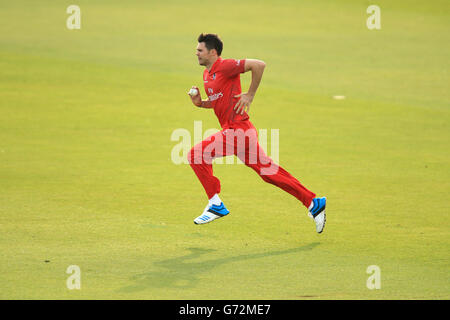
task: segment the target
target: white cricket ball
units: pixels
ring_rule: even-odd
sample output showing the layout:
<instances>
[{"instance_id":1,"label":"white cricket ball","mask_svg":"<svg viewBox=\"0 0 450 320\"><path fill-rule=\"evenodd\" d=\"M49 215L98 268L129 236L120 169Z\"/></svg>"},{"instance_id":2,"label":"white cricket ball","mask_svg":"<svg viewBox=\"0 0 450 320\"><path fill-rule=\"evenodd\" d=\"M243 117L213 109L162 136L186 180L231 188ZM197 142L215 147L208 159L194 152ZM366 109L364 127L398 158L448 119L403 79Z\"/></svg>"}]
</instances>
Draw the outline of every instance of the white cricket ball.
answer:
<instances>
[{"instance_id":1,"label":"white cricket ball","mask_svg":"<svg viewBox=\"0 0 450 320\"><path fill-rule=\"evenodd\" d=\"M191 88L189 92L189 95L192 96L196 96L198 94L198 90L194 88Z\"/></svg>"}]
</instances>

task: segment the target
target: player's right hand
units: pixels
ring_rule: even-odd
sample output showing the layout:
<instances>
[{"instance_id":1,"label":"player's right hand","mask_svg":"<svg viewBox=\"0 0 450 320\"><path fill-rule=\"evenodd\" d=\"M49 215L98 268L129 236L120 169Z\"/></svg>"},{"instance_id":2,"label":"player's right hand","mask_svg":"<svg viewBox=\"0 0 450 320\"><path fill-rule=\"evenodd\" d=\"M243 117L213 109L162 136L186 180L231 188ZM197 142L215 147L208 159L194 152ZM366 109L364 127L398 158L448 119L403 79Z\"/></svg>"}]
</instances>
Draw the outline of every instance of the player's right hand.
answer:
<instances>
[{"instance_id":1,"label":"player's right hand","mask_svg":"<svg viewBox=\"0 0 450 320\"><path fill-rule=\"evenodd\" d=\"M193 96L190 95L188 91L188 95L190 96L192 103L198 107L200 107L202 105L202 101L199 88L195 86L192 86L192 89L196 89L197 91L197 95Z\"/></svg>"}]
</instances>

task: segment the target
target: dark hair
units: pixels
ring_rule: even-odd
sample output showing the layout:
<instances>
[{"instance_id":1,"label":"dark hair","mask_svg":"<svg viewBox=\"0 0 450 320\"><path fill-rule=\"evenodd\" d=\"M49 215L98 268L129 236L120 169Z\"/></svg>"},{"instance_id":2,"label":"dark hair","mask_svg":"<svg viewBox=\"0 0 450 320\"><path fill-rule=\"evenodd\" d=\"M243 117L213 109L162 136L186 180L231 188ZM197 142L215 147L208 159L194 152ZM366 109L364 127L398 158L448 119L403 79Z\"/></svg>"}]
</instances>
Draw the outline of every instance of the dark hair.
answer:
<instances>
[{"instance_id":1,"label":"dark hair","mask_svg":"<svg viewBox=\"0 0 450 320\"><path fill-rule=\"evenodd\" d=\"M223 47L223 43L222 41L217 34L207 34L201 33L198 38L198 42L204 42L207 49L210 50L215 49L217 52L218 56L220 56L222 52Z\"/></svg>"}]
</instances>

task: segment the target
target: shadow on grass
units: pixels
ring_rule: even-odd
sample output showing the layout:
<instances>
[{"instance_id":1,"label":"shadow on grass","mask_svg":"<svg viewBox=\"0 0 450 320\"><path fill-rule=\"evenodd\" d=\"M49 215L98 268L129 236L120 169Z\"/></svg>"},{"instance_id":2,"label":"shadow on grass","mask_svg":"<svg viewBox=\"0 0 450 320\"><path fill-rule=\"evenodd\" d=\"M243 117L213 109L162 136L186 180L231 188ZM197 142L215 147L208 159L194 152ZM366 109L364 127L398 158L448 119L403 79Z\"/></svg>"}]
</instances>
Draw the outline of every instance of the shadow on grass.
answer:
<instances>
[{"instance_id":1,"label":"shadow on grass","mask_svg":"<svg viewBox=\"0 0 450 320\"><path fill-rule=\"evenodd\" d=\"M121 292L132 292L144 290L150 287L157 288L193 288L199 281L197 275L212 272L219 272L222 265L227 263L275 256L300 252L314 249L320 243L316 242L301 247L284 250L243 255L234 256L225 258L212 259L198 262L194 262L190 261L217 251L213 249L193 248L187 248L191 252L183 256L173 258L155 262L154 265L162 270L154 271L132 277L131 280L137 284L124 287L119 290Z\"/></svg>"}]
</instances>

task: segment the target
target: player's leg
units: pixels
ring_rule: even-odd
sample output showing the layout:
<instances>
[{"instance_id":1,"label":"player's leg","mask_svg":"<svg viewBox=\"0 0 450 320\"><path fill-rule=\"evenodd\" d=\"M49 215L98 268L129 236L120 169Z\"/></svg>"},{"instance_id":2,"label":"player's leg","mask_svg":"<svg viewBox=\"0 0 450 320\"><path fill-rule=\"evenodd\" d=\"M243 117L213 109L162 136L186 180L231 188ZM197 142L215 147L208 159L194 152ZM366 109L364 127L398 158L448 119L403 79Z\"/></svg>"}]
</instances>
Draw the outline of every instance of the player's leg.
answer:
<instances>
[{"instance_id":1,"label":"player's leg","mask_svg":"<svg viewBox=\"0 0 450 320\"><path fill-rule=\"evenodd\" d=\"M316 198L316 195L305 187L294 177L288 172L280 166L273 162L271 158L267 156L263 149L260 146L257 140L249 138L244 153L238 151L237 156L248 166L258 173L263 180L278 187L292 195L302 202L303 205L308 209L310 217L314 219L316 226L316 230L319 234L322 232L325 224L325 214L326 198Z\"/></svg>"},{"instance_id":2,"label":"player's leg","mask_svg":"<svg viewBox=\"0 0 450 320\"><path fill-rule=\"evenodd\" d=\"M256 154L248 153L244 162L247 166L251 168L266 182L274 185L294 196L307 208L308 208L315 197L315 193L309 190L304 186L294 177L282 167L273 162L273 160L265 154L264 150L260 146L258 142L256 145ZM239 158L243 161L242 157ZM253 162L252 159L256 159Z\"/></svg>"},{"instance_id":3,"label":"player's leg","mask_svg":"<svg viewBox=\"0 0 450 320\"><path fill-rule=\"evenodd\" d=\"M202 155L207 146L213 143L212 136L207 138L196 145L189 151L188 156L188 161L190 165L203 187L209 199L210 199L216 194L220 193L220 180L213 175L212 159L211 155L209 157Z\"/></svg>"},{"instance_id":4,"label":"player's leg","mask_svg":"<svg viewBox=\"0 0 450 320\"><path fill-rule=\"evenodd\" d=\"M326 219L325 209L326 205L326 197L322 197L320 198L314 198L308 208L309 211L308 214L315 222L316 226L316 230L319 234L323 231L325 225Z\"/></svg>"},{"instance_id":5,"label":"player's leg","mask_svg":"<svg viewBox=\"0 0 450 320\"><path fill-rule=\"evenodd\" d=\"M219 197L220 189L220 180L213 175L212 161L216 158L224 156L226 154L222 150L226 150L222 136L222 131L219 131L196 145L191 149L188 155L188 160L190 165L204 188L209 200L202 214L194 220L194 223L199 224L207 223L229 214L229 210L225 206Z\"/></svg>"}]
</instances>

